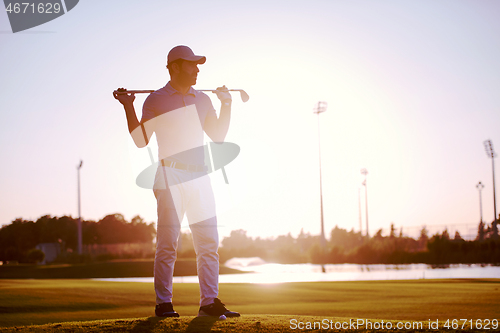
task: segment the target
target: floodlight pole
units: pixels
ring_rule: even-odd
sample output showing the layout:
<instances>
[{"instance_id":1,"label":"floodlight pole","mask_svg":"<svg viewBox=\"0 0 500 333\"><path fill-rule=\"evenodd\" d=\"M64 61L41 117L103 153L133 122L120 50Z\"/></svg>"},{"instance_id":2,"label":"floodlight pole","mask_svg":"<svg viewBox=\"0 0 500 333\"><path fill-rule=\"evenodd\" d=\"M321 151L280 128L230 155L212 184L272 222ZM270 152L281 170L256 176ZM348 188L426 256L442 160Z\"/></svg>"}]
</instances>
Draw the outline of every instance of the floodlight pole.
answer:
<instances>
[{"instance_id":1,"label":"floodlight pole","mask_svg":"<svg viewBox=\"0 0 500 333\"><path fill-rule=\"evenodd\" d=\"M78 182L78 222L77 226L78 234L78 254L82 254L82 233L81 212L81 208L80 179L80 169L82 168L83 162L81 159L79 166L77 166Z\"/></svg>"},{"instance_id":2,"label":"floodlight pole","mask_svg":"<svg viewBox=\"0 0 500 333\"><path fill-rule=\"evenodd\" d=\"M365 177L365 179L362 185L365 186L365 204L366 222L366 234L367 240L370 236L369 235L368 213L368 209L367 190L367 176L368 172L366 168L363 168L361 171L361 175L362 173Z\"/></svg>"},{"instance_id":3,"label":"floodlight pole","mask_svg":"<svg viewBox=\"0 0 500 333\"><path fill-rule=\"evenodd\" d=\"M479 198L480 214L480 222L483 222L483 218L482 203L482 197L481 192L484 187L484 186L480 181L476 186L476 187L478 190L479 194Z\"/></svg>"},{"instance_id":4,"label":"floodlight pole","mask_svg":"<svg viewBox=\"0 0 500 333\"><path fill-rule=\"evenodd\" d=\"M319 158L319 164L320 186L320 197L321 231L321 246L324 252L326 245L326 241L324 229L324 218L323 209L322 186L322 182L321 161L321 157L320 134L320 124L319 117L320 113L326 112L327 104L328 103L321 101L316 104L313 113L318 114L318 136ZM324 265L322 269L324 273L325 271Z\"/></svg>"},{"instance_id":5,"label":"floodlight pole","mask_svg":"<svg viewBox=\"0 0 500 333\"><path fill-rule=\"evenodd\" d=\"M318 116L318 136L319 158L319 164L320 186L320 199L321 221L321 239L322 247L325 247L326 243L325 235L324 230L324 216L323 209L322 186L322 178L321 161L321 157L320 134L320 124L319 117L320 113L322 113L326 111L327 103L325 102L318 102L315 108L313 113L316 113Z\"/></svg>"},{"instance_id":6,"label":"floodlight pole","mask_svg":"<svg viewBox=\"0 0 500 333\"><path fill-rule=\"evenodd\" d=\"M495 179L495 172L494 159L497 155L493 148L493 144L492 144L491 140L487 140L483 142L485 143L484 144L488 157L492 159L492 165L493 185L493 194L494 206L493 204L494 210L494 220L495 222L498 218L496 208L496 200Z\"/></svg>"},{"instance_id":7,"label":"floodlight pole","mask_svg":"<svg viewBox=\"0 0 500 333\"><path fill-rule=\"evenodd\" d=\"M362 219L361 202L361 188L358 187L358 200L359 216L360 234L362 237Z\"/></svg>"}]
</instances>

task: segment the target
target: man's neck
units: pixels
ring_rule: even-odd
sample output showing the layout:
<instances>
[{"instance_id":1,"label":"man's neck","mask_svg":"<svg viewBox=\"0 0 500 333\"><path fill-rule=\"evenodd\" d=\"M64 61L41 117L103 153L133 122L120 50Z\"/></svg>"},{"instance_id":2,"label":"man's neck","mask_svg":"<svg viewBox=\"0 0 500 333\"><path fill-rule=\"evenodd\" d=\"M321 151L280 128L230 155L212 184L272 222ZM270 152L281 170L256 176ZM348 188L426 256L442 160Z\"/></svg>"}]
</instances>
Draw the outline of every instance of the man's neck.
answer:
<instances>
[{"instance_id":1,"label":"man's neck","mask_svg":"<svg viewBox=\"0 0 500 333\"><path fill-rule=\"evenodd\" d=\"M170 84L175 90L179 91L182 95L186 95L189 91L191 87L192 86L187 86L183 85L180 83L173 80L170 80Z\"/></svg>"}]
</instances>

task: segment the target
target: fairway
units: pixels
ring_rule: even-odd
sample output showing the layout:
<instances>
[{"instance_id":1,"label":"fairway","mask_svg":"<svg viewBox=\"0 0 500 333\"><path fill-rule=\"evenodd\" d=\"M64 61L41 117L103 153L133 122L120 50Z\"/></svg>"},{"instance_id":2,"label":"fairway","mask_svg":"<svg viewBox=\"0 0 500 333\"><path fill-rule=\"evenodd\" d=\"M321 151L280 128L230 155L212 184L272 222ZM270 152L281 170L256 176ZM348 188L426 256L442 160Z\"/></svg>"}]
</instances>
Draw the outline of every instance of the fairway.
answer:
<instances>
[{"instance_id":1,"label":"fairway","mask_svg":"<svg viewBox=\"0 0 500 333\"><path fill-rule=\"evenodd\" d=\"M246 315L269 315L308 316L316 316L320 318L354 318L417 321L423 322L452 319L500 319L500 279L456 279L448 280L325 282L268 284L220 284L220 298L232 309ZM73 321L84 321L129 318L145 318L154 316L155 295L152 283L108 282L89 280L0 280L0 327L35 325ZM174 284L174 305L176 310L183 317L196 315L198 310L199 289L198 284Z\"/></svg>"},{"instance_id":2,"label":"fairway","mask_svg":"<svg viewBox=\"0 0 500 333\"><path fill-rule=\"evenodd\" d=\"M304 331L309 332L354 332L358 333L379 332L431 332L436 333L465 331L478 332L485 330L471 329L469 323L460 324L457 329L447 328L447 323L433 321L431 326L430 322L365 320L348 318L334 317L275 315L244 315L239 318L232 318L221 321L214 318L201 317L161 318L152 317L146 318L134 318L114 320L105 320L51 324L6 328L0 328L0 332L11 333L32 333L47 332L70 333L102 332L119 333L161 333L165 332L174 333L207 333L211 332L224 333L240 332L251 333L266 333ZM490 329L487 331L492 331L493 325L489 325Z\"/></svg>"},{"instance_id":3,"label":"fairway","mask_svg":"<svg viewBox=\"0 0 500 333\"><path fill-rule=\"evenodd\" d=\"M95 262L83 264L35 265L0 265L0 279L67 279L114 278L137 277L153 277L154 265L154 260L150 259L141 259L137 260L114 260L102 262ZM174 271L174 276L188 276L197 275L197 267L195 259L181 259L176 259ZM220 265L219 274L226 274L245 273L238 270L233 269Z\"/></svg>"}]
</instances>

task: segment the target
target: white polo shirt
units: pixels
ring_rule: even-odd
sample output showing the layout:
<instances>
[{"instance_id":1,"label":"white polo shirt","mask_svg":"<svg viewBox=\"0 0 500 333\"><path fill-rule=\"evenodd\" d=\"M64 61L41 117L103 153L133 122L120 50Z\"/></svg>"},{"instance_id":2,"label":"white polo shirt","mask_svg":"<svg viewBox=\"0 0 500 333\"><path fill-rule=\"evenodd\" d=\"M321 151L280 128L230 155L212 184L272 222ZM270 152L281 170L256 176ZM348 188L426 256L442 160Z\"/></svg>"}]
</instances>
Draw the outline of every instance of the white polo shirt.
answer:
<instances>
[{"instance_id":1,"label":"white polo shirt","mask_svg":"<svg viewBox=\"0 0 500 333\"><path fill-rule=\"evenodd\" d=\"M210 99L205 93L197 91L191 87L187 94L183 95L172 87L169 82L166 86L150 94L147 98L143 106L143 111L141 123L144 124L145 131L149 134L155 132L159 148L159 160L167 158L168 160L190 164L204 165L204 142L203 125L207 116L216 116L215 110Z\"/></svg>"}]
</instances>

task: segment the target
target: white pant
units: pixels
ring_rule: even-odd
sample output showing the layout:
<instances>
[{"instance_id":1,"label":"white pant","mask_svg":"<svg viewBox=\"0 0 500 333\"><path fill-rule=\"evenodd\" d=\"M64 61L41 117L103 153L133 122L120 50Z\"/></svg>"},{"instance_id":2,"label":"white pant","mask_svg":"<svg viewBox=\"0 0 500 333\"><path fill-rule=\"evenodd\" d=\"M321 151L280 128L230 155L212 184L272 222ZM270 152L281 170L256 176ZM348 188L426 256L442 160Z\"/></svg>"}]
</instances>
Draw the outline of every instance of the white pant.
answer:
<instances>
[{"instance_id":1,"label":"white pant","mask_svg":"<svg viewBox=\"0 0 500 333\"><path fill-rule=\"evenodd\" d=\"M172 287L174 266L177 255L178 240L180 233L181 221L186 213L193 237L194 247L196 254L198 275L200 286L200 306L211 304L218 295L218 286L219 266L217 220L215 214L215 202L209 176L197 173L160 166L156 175L154 191L157 201L158 218L156 250L154 268L154 282L157 304L172 302Z\"/></svg>"}]
</instances>

